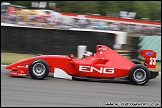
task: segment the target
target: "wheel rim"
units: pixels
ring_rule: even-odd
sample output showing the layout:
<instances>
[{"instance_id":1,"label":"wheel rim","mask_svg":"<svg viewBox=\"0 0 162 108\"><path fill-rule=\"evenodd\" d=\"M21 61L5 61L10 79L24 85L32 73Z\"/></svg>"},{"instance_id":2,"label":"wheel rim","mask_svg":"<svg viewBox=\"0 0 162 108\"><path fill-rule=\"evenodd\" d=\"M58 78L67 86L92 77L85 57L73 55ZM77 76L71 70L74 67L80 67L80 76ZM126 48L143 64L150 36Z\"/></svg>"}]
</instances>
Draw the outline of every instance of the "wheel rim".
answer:
<instances>
[{"instance_id":1,"label":"wheel rim","mask_svg":"<svg viewBox=\"0 0 162 108\"><path fill-rule=\"evenodd\" d=\"M33 67L33 73L37 76L41 76L45 73L45 69L46 70L44 65L41 63L36 63Z\"/></svg>"},{"instance_id":2,"label":"wheel rim","mask_svg":"<svg viewBox=\"0 0 162 108\"><path fill-rule=\"evenodd\" d=\"M137 69L137 71L136 69L133 75L134 79L139 82L144 81L146 78L146 74L145 70L141 69Z\"/></svg>"}]
</instances>

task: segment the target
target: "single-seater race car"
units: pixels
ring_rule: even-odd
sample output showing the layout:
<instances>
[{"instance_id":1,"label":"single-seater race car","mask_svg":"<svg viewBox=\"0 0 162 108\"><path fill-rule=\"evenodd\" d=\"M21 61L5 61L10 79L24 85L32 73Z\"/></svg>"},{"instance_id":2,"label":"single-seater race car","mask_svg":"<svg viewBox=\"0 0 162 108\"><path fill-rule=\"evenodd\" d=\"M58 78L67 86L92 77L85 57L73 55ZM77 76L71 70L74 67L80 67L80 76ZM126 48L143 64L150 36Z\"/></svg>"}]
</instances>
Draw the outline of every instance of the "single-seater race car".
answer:
<instances>
[{"instance_id":1,"label":"single-seater race car","mask_svg":"<svg viewBox=\"0 0 162 108\"><path fill-rule=\"evenodd\" d=\"M140 50L140 52L141 56L145 58L145 60L143 64L139 61L135 59L131 60L128 59L124 57L115 51L108 47L103 45L97 45L96 48L96 53L92 53L87 51L83 54L83 58L76 58L72 55L74 54L66 55L38 55L25 59L19 61L6 66L7 67L5 68L10 70L9 75L12 76L25 76L29 73L30 76L35 79L44 79L48 76L49 72L55 73L55 68L60 69L67 73L69 75L74 79L77 77L93 78L97 78L112 79L120 77L124 77L128 80L133 84L139 85L143 85L147 83L150 79L156 78L159 74L159 72L157 71L152 71L147 68L155 68L156 66L156 54L157 53L152 50Z\"/></svg>"}]
</instances>

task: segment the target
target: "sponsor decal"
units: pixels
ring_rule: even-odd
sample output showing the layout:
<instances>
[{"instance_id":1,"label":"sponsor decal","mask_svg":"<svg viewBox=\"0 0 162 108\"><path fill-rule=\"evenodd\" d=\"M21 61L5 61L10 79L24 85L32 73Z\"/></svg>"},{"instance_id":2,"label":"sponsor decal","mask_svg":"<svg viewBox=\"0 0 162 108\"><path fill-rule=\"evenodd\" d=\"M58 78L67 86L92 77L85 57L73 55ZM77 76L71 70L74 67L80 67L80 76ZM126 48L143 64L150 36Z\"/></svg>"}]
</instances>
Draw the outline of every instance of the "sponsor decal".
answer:
<instances>
[{"instance_id":1,"label":"sponsor decal","mask_svg":"<svg viewBox=\"0 0 162 108\"><path fill-rule=\"evenodd\" d=\"M105 48L99 48L99 50L108 50Z\"/></svg>"},{"instance_id":2,"label":"sponsor decal","mask_svg":"<svg viewBox=\"0 0 162 108\"><path fill-rule=\"evenodd\" d=\"M19 68L24 68L24 66L16 66Z\"/></svg>"},{"instance_id":3,"label":"sponsor decal","mask_svg":"<svg viewBox=\"0 0 162 108\"><path fill-rule=\"evenodd\" d=\"M28 64L26 63L25 62L24 66L17 66L17 68L28 68Z\"/></svg>"},{"instance_id":4,"label":"sponsor decal","mask_svg":"<svg viewBox=\"0 0 162 108\"><path fill-rule=\"evenodd\" d=\"M146 52L146 55L149 56L153 55L153 52Z\"/></svg>"},{"instance_id":5,"label":"sponsor decal","mask_svg":"<svg viewBox=\"0 0 162 108\"><path fill-rule=\"evenodd\" d=\"M110 74L114 74L114 68L111 68L99 67L99 69L92 66L86 66L80 65L79 67L79 71L82 72L95 72L95 71L99 73Z\"/></svg>"},{"instance_id":6,"label":"sponsor decal","mask_svg":"<svg viewBox=\"0 0 162 108\"><path fill-rule=\"evenodd\" d=\"M26 62L24 65L25 68L28 68L28 64Z\"/></svg>"}]
</instances>

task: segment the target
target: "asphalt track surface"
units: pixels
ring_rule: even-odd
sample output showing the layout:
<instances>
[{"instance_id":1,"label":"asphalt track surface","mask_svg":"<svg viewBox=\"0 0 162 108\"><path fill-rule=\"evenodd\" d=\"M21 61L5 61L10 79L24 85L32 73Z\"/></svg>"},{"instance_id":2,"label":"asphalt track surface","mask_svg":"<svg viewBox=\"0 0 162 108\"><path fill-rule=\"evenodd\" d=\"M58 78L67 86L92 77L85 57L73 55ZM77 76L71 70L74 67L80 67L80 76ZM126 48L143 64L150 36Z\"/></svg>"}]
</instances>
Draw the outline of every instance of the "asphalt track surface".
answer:
<instances>
[{"instance_id":1,"label":"asphalt track surface","mask_svg":"<svg viewBox=\"0 0 162 108\"><path fill-rule=\"evenodd\" d=\"M26 78L14 77L10 77L8 74L9 70L6 70L4 66L1 66L1 107L93 107L108 106L108 103L118 103L113 105L115 106L128 105L133 105L131 104L126 104L135 102L139 104L142 106L142 102L145 103L150 106L161 106L161 74L155 79L150 80L145 86L132 85L125 81L79 81L63 79L53 78L51 74L44 80L35 80L28 76Z\"/></svg>"}]
</instances>

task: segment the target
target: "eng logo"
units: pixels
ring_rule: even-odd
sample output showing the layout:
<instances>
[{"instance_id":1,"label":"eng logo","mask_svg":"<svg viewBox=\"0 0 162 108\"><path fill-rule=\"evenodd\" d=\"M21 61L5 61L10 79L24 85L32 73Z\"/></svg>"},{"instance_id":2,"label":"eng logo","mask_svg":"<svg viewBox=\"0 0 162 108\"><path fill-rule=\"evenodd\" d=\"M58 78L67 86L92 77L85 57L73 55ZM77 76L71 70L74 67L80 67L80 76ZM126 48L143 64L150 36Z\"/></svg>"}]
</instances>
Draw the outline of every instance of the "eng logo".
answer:
<instances>
[{"instance_id":1,"label":"eng logo","mask_svg":"<svg viewBox=\"0 0 162 108\"><path fill-rule=\"evenodd\" d=\"M114 68L108 68L100 67L99 69L92 66L86 66L80 65L79 67L79 71L82 72L96 72L94 71L101 73L110 74L114 74Z\"/></svg>"}]
</instances>

